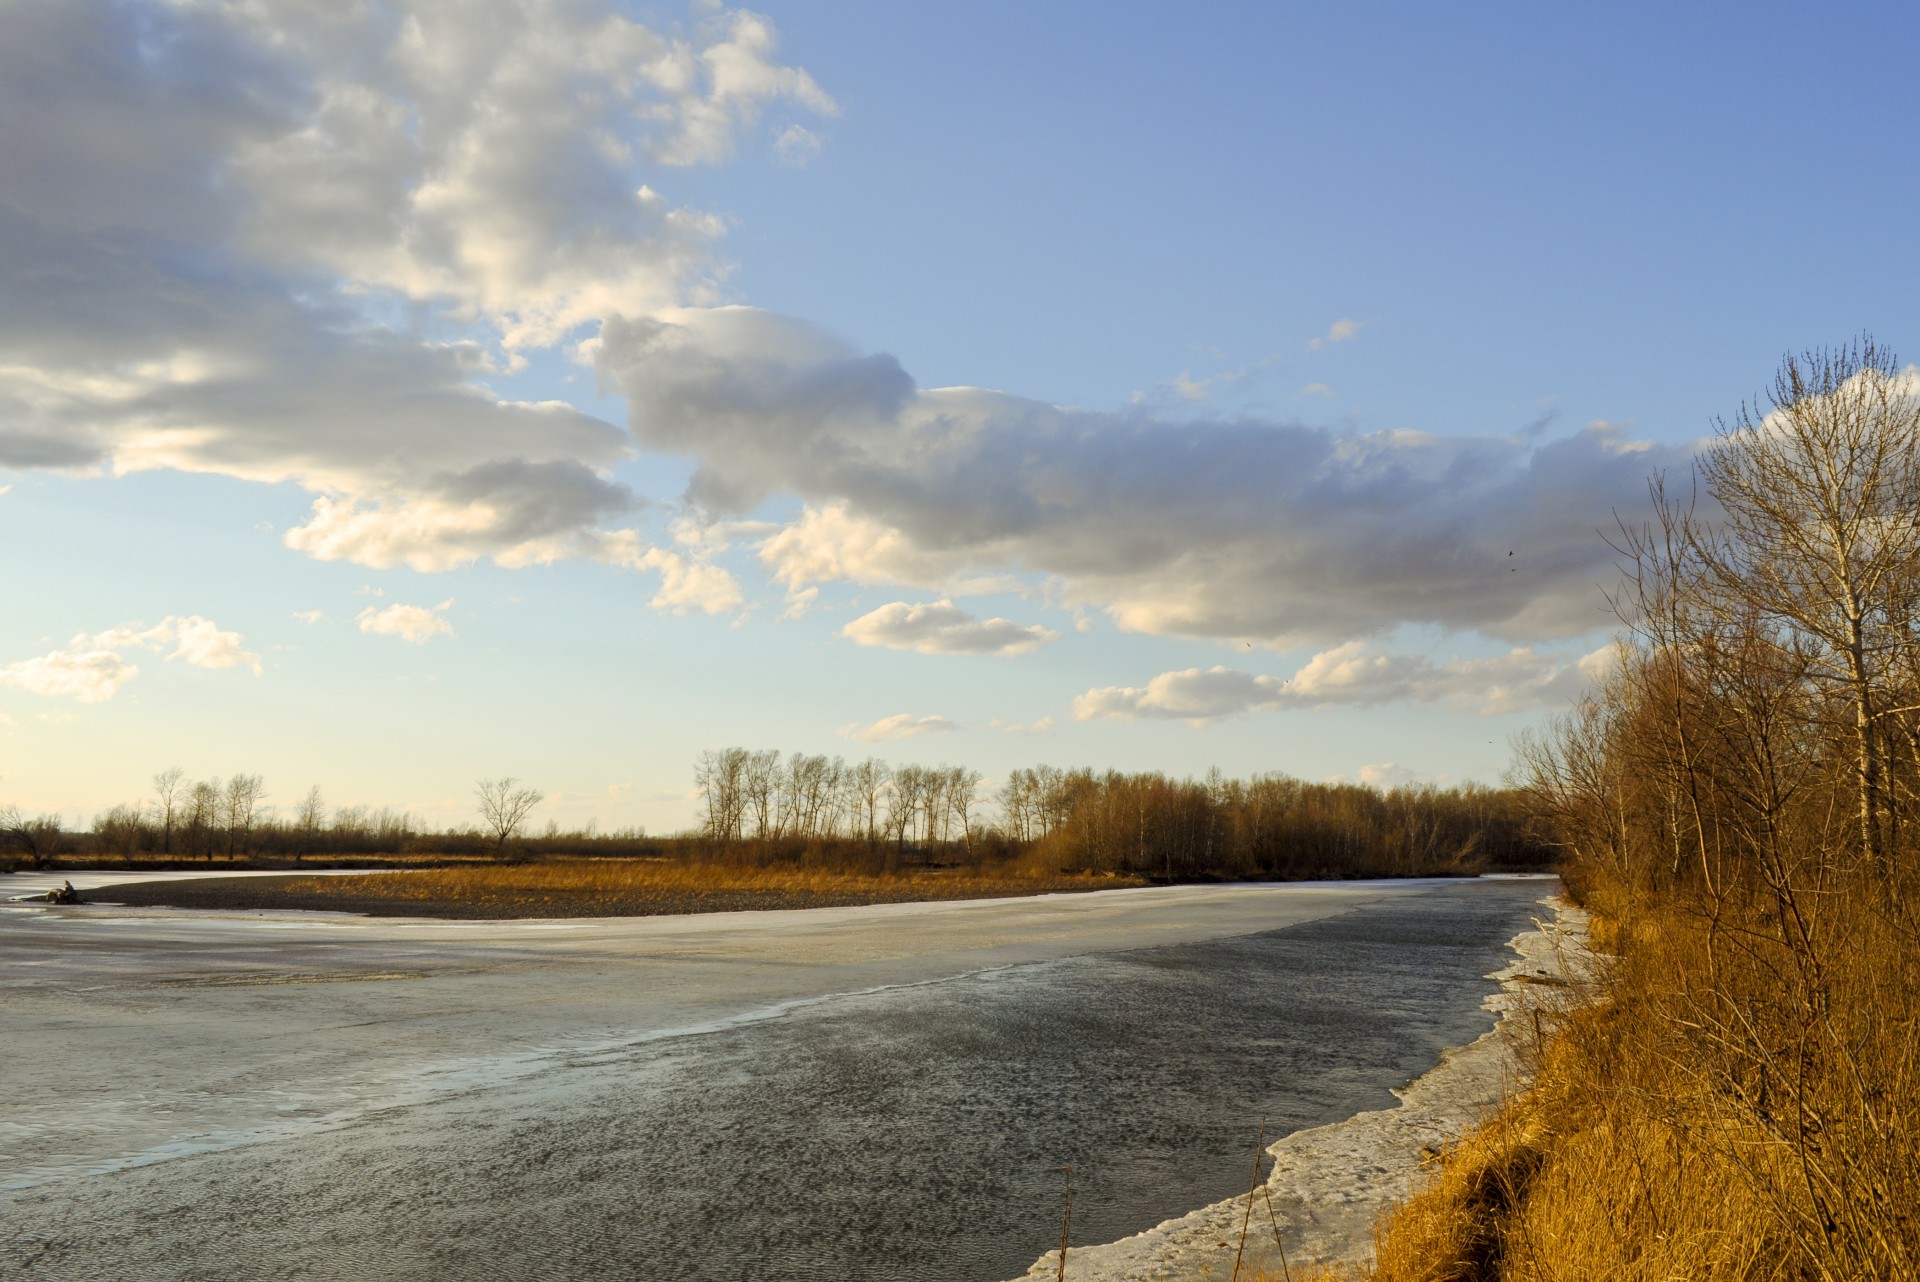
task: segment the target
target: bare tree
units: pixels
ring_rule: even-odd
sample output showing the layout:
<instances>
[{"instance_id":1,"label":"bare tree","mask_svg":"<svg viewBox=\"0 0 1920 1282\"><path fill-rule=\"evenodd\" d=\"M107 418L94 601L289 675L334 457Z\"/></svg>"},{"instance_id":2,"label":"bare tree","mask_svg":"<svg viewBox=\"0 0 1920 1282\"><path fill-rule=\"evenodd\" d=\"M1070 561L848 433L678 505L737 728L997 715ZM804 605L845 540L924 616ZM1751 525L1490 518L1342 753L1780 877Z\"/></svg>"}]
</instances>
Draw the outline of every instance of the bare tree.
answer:
<instances>
[{"instance_id":1,"label":"bare tree","mask_svg":"<svg viewBox=\"0 0 1920 1282\"><path fill-rule=\"evenodd\" d=\"M481 779L476 786L480 812L487 827L496 839L496 858L504 853L508 843L515 837L531 809L544 799L544 794L532 788L518 787L518 778L509 776L495 779Z\"/></svg>"},{"instance_id":2,"label":"bare tree","mask_svg":"<svg viewBox=\"0 0 1920 1282\"><path fill-rule=\"evenodd\" d=\"M114 805L95 817L93 825L96 852L117 854L124 859L131 859L141 848L148 831L142 807L138 804L128 805Z\"/></svg>"},{"instance_id":3,"label":"bare tree","mask_svg":"<svg viewBox=\"0 0 1920 1282\"><path fill-rule=\"evenodd\" d=\"M1745 406L1731 423L1722 422L1701 464L1702 475L1725 515L1720 531L1702 544L1702 560L1716 587L1759 614L1759 624L1809 648L1812 674L1839 693L1848 712L1861 854L1869 864L1888 871L1883 813L1886 761L1881 720L1894 711L1878 703L1886 672L1915 616L1914 597L1920 581L1920 398L1890 352L1865 339L1846 347L1785 358L1764 406Z\"/></svg>"},{"instance_id":4,"label":"bare tree","mask_svg":"<svg viewBox=\"0 0 1920 1282\"><path fill-rule=\"evenodd\" d=\"M195 782L188 791L186 808L185 829L191 843L199 846L206 859L211 862L214 850L213 834L219 821L223 788L218 778Z\"/></svg>"},{"instance_id":5,"label":"bare tree","mask_svg":"<svg viewBox=\"0 0 1920 1282\"><path fill-rule=\"evenodd\" d=\"M973 810L978 801L977 790L984 777L979 772L963 767L949 768L946 799L949 810L960 829L963 844L968 853L972 854L974 833Z\"/></svg>"},{"instance_id":6,"label":"bare tree","mask_svg":"<svg viewBox=\"0 0 1920 1282\"><path fill-rule=\"evenodd\" d=\"M704 831L712 841L733 841L739 839L744 810L744 779L750 754L745 748L704 751L696 762L696 782L701 791L705 809Z\"/></svg>"},{"instance_id":7,"label":"bare tree","mask_svg":"<svg viewBox=\"0 0 1920 1282\"><path fill-rule=\"evenodd\" d=\"M856 808L855 827L861 831L870 846L879 840L882 830L881 817L881 803L887 794L892 778L892 772L886 763L874 758L869 758L848 770L849 788Z\"/></svg>"},{"instance_id":8,"label":"bare tree","mask_svg":"<svg viewBox=\"0 0 1920 1282\"><path fill-rule=\"evenodd\" d=\"M0 809L0 843L16 848L35 869L43 867L65 849L65 835L59 814L44 814L32 819L24 818L15 806L10 805Z\"/></svg>"},{"instance_id":9,"label":"bare tree","mask_svg":"<svg viewBox=\"0 0 1920 1282\"><path fill-rule=\"evenodd\" d=\"M156 807L161 821L163 838L162 855L170 855L172 835L176 820L176 813L182 803L186 789L183 770L176 765L155 774L152 781L156 800Z\"/></svg>"},{"instance_id":10,"label":"bare tree","mask_svg":"<svg viewBox=\"0 0 1920 1282\"><path fill-rule=\"evenodd\" d=\"M747 810L753 818L755 839L763 840L775 834L774 809L781 778L781 755L779 751L768 749L749 753L742 778L743 797Z\"/></svg>"},{"instance_id":11,"label":"bare tree","mask_svg":"<svg viewBox=\"0 0 1920 1282\"><path fill-rule=\"evenodd\" d=\"M221 804L226 829L229 858L248 853L252 829L259 816L259 807L266 791L261 775L236 773L227 782Z\"/></svg>"},{"instance_id":12,"label":"bare tree","mask_svg":"<svg viewBox=\"0 0 1920 1282\"><path fill-rule=\"evenodd\" d=\"M303 858L313 850L325 821L325 806L321 788L316 784L311 787L301 802L296 812L295 820L300 836L300 845L297 858Z\"/></svg>"}]
</instances>

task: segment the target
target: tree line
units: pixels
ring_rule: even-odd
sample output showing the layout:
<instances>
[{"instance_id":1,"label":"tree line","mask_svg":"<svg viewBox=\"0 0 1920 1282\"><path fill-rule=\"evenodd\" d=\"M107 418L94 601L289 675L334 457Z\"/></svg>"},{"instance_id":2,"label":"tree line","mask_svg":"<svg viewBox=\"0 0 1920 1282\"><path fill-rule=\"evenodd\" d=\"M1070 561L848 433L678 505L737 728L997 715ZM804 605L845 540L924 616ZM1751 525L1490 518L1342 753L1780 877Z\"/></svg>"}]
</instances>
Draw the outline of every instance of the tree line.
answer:
<instances>
[{"instance_id":1,"label":"tree line","mask_svg":"<svg viewBox=\"0 0 1920 1282\"><path fill-rule=\"evenodd\" d=\"M180 767L171 767L153 775L151 796L138 802L114 805L95 817L89 833L68 832L57 814L28 817L13 806L0 807L0 859L10 855L37 866L65 853L126 860L141 858L189 862L316 859L411 854L488 855L499 858L526 841L525 823L545 795L512 777L481 779L475 787L477 825L435 832L421 828L407 811L356 805L329 808L319 785L311 787L284 817L269 804L266 783L260 774L238 773L226 778L189 779ZM642 832L560 834L552 825L534 844L565 849L584 845L627 852L645 839Z\"/></svg>"},{"instance_id":2,"label":"tree line","mask_svg":"<svg viewBox=\"0 0 1920 1282\"><path fill-rule=\"evenodd\" d=\"M715 847L744 855L846 845L924 859L1021 857L1054 871L1122 872L1169 878L1226 875L1282 876L1395 875L1476 871L1485 867L1541 867L1552 861L1550 850L1532 833L1515 793L1471 783L1446 790L1428 784L1381 790L1354 784L1314 784L1274 772L1233 780L1214 770L1202 779L1042 766L1013 770L1001 787L987 795L980 772L950 765L902 764L733 747L702 752L694 769L701 807L700 838Z\"/></svg>"},{"instance_id":3,"label":"tree line","mask_svg":"<svg viewBox=\"0 0 1920 1282\"><path fill-rule=\"evenodd\" d=\"M1354 784L1313 784L1275 773L1230 780L1215 769L1200 779L1039 765L1015 770L994 790L971 768L729 748L703 752L696 762L699 826L676 837L648 837L641 829L528 832L527 821L543 795L511 778L481 780L475 790L476 824L432 831L394 808L329 807L317 785L281 813L257 773L193 781L177 766L154 774L149 798L102 811L87 833L68 832L52 814L31 819L0 808L0 851L38 865L57 855L189 863L400 857L516 858L542 854L688 856L767 864L788 861L876 870L912 865L1012 863L1043 872L1123 873L1168 879L1234 876L1297 877L1466 873L1489 867L1543 867L1553 854L1528 828L1515 793L1475 784L1378 789Z\"/></svg>"}]
</instances>

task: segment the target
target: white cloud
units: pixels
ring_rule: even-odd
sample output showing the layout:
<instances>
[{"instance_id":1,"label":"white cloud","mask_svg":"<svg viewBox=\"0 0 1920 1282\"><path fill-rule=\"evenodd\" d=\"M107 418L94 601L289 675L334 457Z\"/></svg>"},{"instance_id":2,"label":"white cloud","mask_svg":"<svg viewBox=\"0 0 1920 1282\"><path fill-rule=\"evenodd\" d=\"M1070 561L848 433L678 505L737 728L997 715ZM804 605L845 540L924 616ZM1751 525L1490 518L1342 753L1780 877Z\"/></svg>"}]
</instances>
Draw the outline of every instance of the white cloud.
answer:
<instances>
[{"instance_id":1,"label":"white cloud","mask_svg":"<svg viewBox=\"0 0 1920 1282\"><path fill-rule=\"evenodd\" d=\"M661 588L650 600L652 606L678 615L694 611L712 615L739 611L746 602L740 583L729 570L699 555L687 556L659 547L643 546L633 531L622 531L602 537L599 560L628 569L660 572Z\"/></svg>"},{"instance_id":2,"label":"white cloud","mask_svg":"<svg viewBox=\"0 0 1920 1282\"><path fill-rule=\"evenodd\" d=\"M167 662L178 660L195 667L217 670L246 666L257 677L263 672L259 656L246 648L241 633L220 630L214 622L198 615L168 616L152 627L123 626L95 634L79 634L63 649L0 667L0 684L45 696L71 698L84 703L104 703L140 671L120 652L138 648L162 654Z\"/></svg>"},{"instance_id":3,"label":"white cloud","mask_svg":"<svg viewBox=\"0 0 1920 1282\"><path fill-rule=\"evenodd\" d=\"M1322 382L1312 382L1303 389L1303 395L1334 397L1336 394L1330 386Z\"/></svg>"},{"instance_id":4,"label":"white cloud","mask_svg":"<svg viewBox=\"0 0 1920 1282\"><path fill-rule=\"evenodd\" d=\"M456 636L455 628L443 613L453 603L450 599L430 608L397 602L380 610L367 606L356 617L361 632L369 634L394 635L412 644L421 645L438 635Z\"/></svg>"},{"instance_id":5,"label":"white cloud","mask_svg":"<svg viewBox=\"0 0 1920 1282\"><path fill-rule=\"evenodd\" d=\"M1559 662L1523 646L1493 658L1451 659L1439 664L1425 657L1374 652L1365 641L1353 641L1315 655L1288 680L1218 666L1162 673L1143 687L1101 687L1075 698L1073 710L1077 720L1154 718L1187 720L1195 726L1242 713L1290 708L1370 707L1391 703L1446 705L1458 711L1489 715L1565 705L1614 661L1611 646L1569 662Z\"/></svg>"},{"instance_id":6,"label":"white cloud","mask_svg":"<svg viewBox=\"0 0 1920 1282\"><path fill-rule=\"evenodd\" d=\"M326 618L324 611L316 610L299 611L293 612L292 617L310 625L316 624Z\"/></svg>"},{"instance_id":7,"label":"white cloud","mask_svg":"<svg viewBox=\"0 0 1920 1282\"><path fill-rule=\"evenodd\" d=\"M67 649L0 667L0 684L43 696L71 698L84 703L101 703L109 699L127 682L137 676L138 669L110 649Z\"/></svg>"},{"instance_id":8,"label":"white cloud","mask_svg":"<svg viewBox=\"0 0 1920 1282\"><path fill-rule=\"evenodd\" d=\"M180 659L192 666L218 670L246 665L257 677L263 671L259 656L245 648L243 638L239 633L221 630L212 621L197 615L169 616L153 627L145 629L122 627L88 637L75 638L74 648L116 650L139 648L165 653L167 661Z\"/></svg>"},{"instance_id":9,"label":"white cloud","mask_svg":"<svg viewBox=\"0 0 1920 1282\"><path fill-rule=\"evenodd\" d=\"M1355 338L1363 322L1347 319L1340 319L1333 323L1325 335L1314 338L1308 342L1309 350L1316 351L1323 350L1327 345L1349 342Z\"/></svg>"},{"instance_id":10,"label":"white cloud","mask_svg":"<svg viewBox=\"0 0 1920 1282\"><path fill-rule=\"evenodd\" d=\"M1209 669L1192 668L1160 674L1143 687L1105 687L1090 690L1074 700L1073 712L1076 719L1114 718L1130 720L1140 717L1187 720L1196 726L1239 713L1278 706L1283 683L1272 676L1251 674L1216 665Z\"/></svg>"},{"instance_id":11,"label":"white cloud","mask_svg":"<svg viewBox=\"0 0 1920 1282\"><path fill-rule=\"evenodd\" d=\"M798 124L791 124L775 139L774 150L781 163L797 168L805 167L822 152L824 141L819 134Z\"/></svg>"},{"instance_id":12,"label":"white cloud","mask_svg":"<svg viewBox=\"0 0 1920 1282\"><path fill-rule=\"evenodd\" d=\"M867 726L851 723L842 727L839 732L841 737L862 742L893 742L925 734L950 732L958 728L954 722L944 717L933 715L916 718L907 712L881 719Z\"/></svg>"},{"instance_id":13,"label":"white cloud","mask_svg":"<svg viewBox=\"0 0 1920 1282\"><path fill-rule=\"evenodd\" d=\"M926 604L888 603L848 623L839 634L861 645L915 651L925 654L989 654L1012 655L1028 653L1059 638L1059 633L1039 625L1021 625L1004 618L981 619L955 606L949 599Z\"/></svg>"},{"instance_id":14,"label":"white cloud","mask_svg":"<svg viewBox=\"0 0 1920 1282\"><path fill-rule=\"evenodd\" d=\"M690 30L648 28L610 0L523 0L475 14L453 4L314 5L305 0L123 5L106 0L11 8L0 54L0 117L16 123L0 139L0 467L126 472L162 467L302 486L315 497L312 514L284 540L314 557L438 570L488 557L508 567L592 554L636 500L607 475L633 448L626 432L563 405L506 402L483 387L489 373L516 368L528 350L584 340L602 318L715 298L727 268L715 253L723 219L672 203L651 185L675 166L719 162L772 106L830 116L837 106L804 71L777 62L775 33L762 17L703 5Z\"/></svg>"},{"instance_id":15,"label":"white cloud","mask_svg":"<svg viewBox=\"0 0 1920 1282\"><path fill-rule=\"evenodd\" d=\"M1058 722L1051 716L1044 716L1030 723L1006 723L995 721L991 723L991 728L1007 734L1022 735L1044 735L1057 728Z\"/></svg>"},{"instance_id":16,"label":"white cloud","mask_svg":"<svg viewBox=\"0 0 1920 1282\"><path fill-rule=\"evenodd\" d=\"M1258 639L1275 646L1330 642L1400 621L1524 642L1594 631L1594 585L1614 575L1611 554L1594 531L1645 507L1648 471L1686 461L1688 450L1632 441L1608 424L1548 442L1521 434L1445 437L1403 430L1363 433L1264 420L1172 421L1141 410L1101 415L974 388L920 389L891 357L860 354L807 324L750 308L727 307L608 323L598 357L601 375L628 395L633 429L643 444L697 461L688 499L717 514L750 512L772 494L798 495L802 511L760 546L762 560L790 595L832 581L916 587L948 596L1040 580L1057 606L1102 608L1124 629L1164 634Z\"/></svg>"},{"instance_id":17,"label":"white cloud","mask_svg":"<svg viewBox=\"0 0 1920 1282\"><path fill-rule=\"evenodd\" d=\"M1610 646L1569 663L1558 662L1527 647L1517 647L1503 655L1474 659L1453 658L1438 664L1423 656L1393 655L1373 651L1364 641L1353 641L1315 655L1286 684L1284 701L1293 706L1316 707L1350 706L1364 707L1390 703L1442 703L1460 711L1491 715L1566 704L1604 665L1613 651Z\"/></svg>"},{"instance_id":18,"label":"white cloud","mask_svg":"<svg viewBox=\"0 0 1920 1282\"><path fill-rule=\"evenodd\" d=\"M1418 772L1394 762L1364 764L1357 773L1358 783L1385 791L1415 783L1420 777Z\"/></svg>"}]
</instances>

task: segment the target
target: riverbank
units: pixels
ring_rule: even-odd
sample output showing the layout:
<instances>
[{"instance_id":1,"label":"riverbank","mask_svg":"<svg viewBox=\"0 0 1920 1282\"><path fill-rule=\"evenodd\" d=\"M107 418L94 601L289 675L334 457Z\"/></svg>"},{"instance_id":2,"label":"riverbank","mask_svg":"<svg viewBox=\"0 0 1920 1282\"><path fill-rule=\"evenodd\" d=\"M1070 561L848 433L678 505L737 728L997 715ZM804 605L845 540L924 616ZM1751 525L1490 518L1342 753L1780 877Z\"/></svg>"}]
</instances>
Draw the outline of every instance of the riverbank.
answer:
<instances>
[{"instance_id":1,"label":"riverbank","mask_svg":"<svg viewBox=\"0 0 1920 1282\"><path fill-rule=\"evenodd\" d=\"M1358 1265L1370 1256L1375 1225L1411 1192L1427 1161L1494 1114L1527 1080L1540 1033L1532 1014L1546 1005L1563 1005L1592 982L1592 956L1586 946L1587 915L1557 895L1542 901L1554 914L1509 942L1516 960L1490 976L1501 984L1484 1006L1500 1016L1497 1026L1466 1046L1446 1052L1438 1065L1396 1093L1401 1104L1286 1136L1266 1149L1270 1168L1255 1195L1251 1217L1246 1194L1191 1211L1137 1235L1101 1245L1069 1249L1065 1277L1073 1282L1154 1282L1161 1279L1218 1279L1230 1276L1239 1257L1241 1277L1285 1275L1275 1237L1284 1245L1287 1269ZM1053 1280L1060 1275L1058 1250L1043 1255L1022 1278Z\"/></svg>"}]
</instances>

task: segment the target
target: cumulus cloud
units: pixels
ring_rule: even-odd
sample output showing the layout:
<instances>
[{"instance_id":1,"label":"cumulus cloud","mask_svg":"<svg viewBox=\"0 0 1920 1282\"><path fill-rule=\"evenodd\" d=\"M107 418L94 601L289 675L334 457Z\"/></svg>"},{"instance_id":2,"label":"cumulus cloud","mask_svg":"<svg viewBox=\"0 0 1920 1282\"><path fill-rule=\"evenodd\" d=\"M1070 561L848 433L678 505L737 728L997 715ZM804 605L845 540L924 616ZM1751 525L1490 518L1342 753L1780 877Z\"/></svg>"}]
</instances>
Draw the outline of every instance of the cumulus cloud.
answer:
<instances>
[{"instance_id":1,"label":"cumulus cloud","mask_svg":"<svg viewBox=\"0 0 1920 1282\"><path fill-rule=\"evenodd\" d=\"M762 561L790 593L837 580L957 593L1012 576L1041 576L1060 605L1102 608L1124 629L1173 635L1256 638L1275 646L1344 640L1389 621L1472 629L1516 643L1579 634L1601 625L1594 587L1615 573L1598 529L1644 506L1648 471L1686 460L1686 451L1635 441L1604 423L1552 442L1514 434L1444 437L1403 430L1366 433L1263 420L1173 421L1140 410L1102 415L975 388L920 389L892 357L859 353L807 324L745 307L675 310L645 320L608 322L598 354L600 372L628 396L633 430L643 443L696 461L689 497L716 512L747 512L772 493L798 494L803 511L761 546Z\"/></svg>"},{"instance_id":2,"label":"cumulus cloud","mask_svg":"<svg viewBox=\"0 0 1920 1282\"><path fill-rule=\"evenodd\" d=\"M1489 715L1564 705L1615 662L1612 648L1597 650L1572 662L1559 662L1523 646L1496 657L1434 661L1424 656L1375 652L1366 642L1350 642L1315 655L1288 680L1217 666L1162 673L1144 687L1114 686L1091 689L1074 700L1073 713L1079 720L1152 718L1185 720L1197 726L1242 713L1290 708L1372 707L1387 704L1441 704L1458 711Z\"/></svg>"},{"instance_id":3,"label":"cumulus cloud","mask_svg":"<svg viewBox=\"0 0 1920 1282\"><path fill-rule=\"evenodd\" d=\"M991 728L1007 734L1022 735L1044 735L1057 728L1058 722L1051 716L1044 716L1030 723L1005 723L997 721L991 723Z\"/></svg>"},{"instance_id":4,"label":"cumulus cloud","mask_svg":"<svg viewBox=\"0 0 1920 1282\"><path fill-rule=\"evenodd\" d=\"M179 659L192 666L218 670L245 665L257 676L263 671L259 656L245 648L243 636L236 632L220 630L210 619L193 616L169 616L151 628L122 627L88 637L75 638L74 648L82 649L118 650L141 648L164 654L168 661Z\"/></svg>"},{"instance_id":5,"label":"cumulus cloud","mask_svg":"<svg viewBox=\"0 0 1920 1282\"><path fill-rule=\"evenodd\" d=\"M475 21L467 7L426 0L360 6L248 0L172 4L74 0L10 8L1 62L0 219L0 467L123 473L164 467L302 487L312 506L283 542L315 558L435 572L484 560L515 567L578 557L661 574L660 609L721 613L743 608L739 583L702 550L648 547L632 523L645 504L614 478L637 444L691 459L690 505L719 516L744 514L772 495L799 497L799 515L762 539L758 555L798 612L822 582L873 582L951 596L1038 580L1065 609L1104 609L1123 629L1322 645L1398 621L1534 641L1593 629L1593 583L1612 574L1595 529L1643 505L1646 473L1686 458L1600 425L1563 439L1335 430L1254 418L1188 421L1137 409L1106 415L975 388L923 388L889 355L858 351L804 323L746 307L725 307L724 219L664 195L679 166L722 162L767 121L790 160L818 141L806 124L839 109L805 70L782 63L765 19L702 4L687 30L650 28L613 0L516 0ZM506 399L487 383L541 350L575 352L630 403L627 430L564 405ZM1203 395L1224 377L1182 375L1180 395ZM1316 343L1351 341L1361 323L1341 318Z\"/></svg>"},{"instance_id":6,"label":"cumulus cloud","mask_svg":"<svg viewBox=\"0 0 1920 1282\"><path fill-rule=\"evenodd\" d=\"M695 611L711 615L738 611L745 605L745 595L736 577L728 569L708 559L713 549L700 549L688 556L663 548L643 545L632 531L622 531L602 538L599 560L628 569L660 572L661 588L650 601L653 606L679 615Z\"/></svg>"},{"instance_id":7,"label":"cumulus cloud","mask_svg":"<svg viewBox=\"0 0 1920 1282\"><path fill-rule=\"evenodd\" d=\"M928 604L890 603L849 622L841 631L841 635L862 645L914 651L925 654L1024 654L1059 638L1059 633L1039 625L1021 625L1004 618L980 619L945 599Z\"/></svg>"},{"instance_id":8,"label":"cumulus cloud","mask_svg":"<svg viewBox=\"0 0 1920 1282\"><path fill-rule=\"evenodd\" d=\"M1239 713L1279 706L1284 683L1272 676L1252 674L1217 665L1208 669L1193 668L1160 674L1143 687L1107 687L1092 689L1074 700L1073 712L1076 719L1114 718L1130 720L1140 717L1188 720L1196 726Z\"/></svg>"},{"instance_id":9,"label":"cumulus cloud","mask_svg":"<svg viewBox=\"0 0 1920 1282\"><path fill-rule=\"evenodd\" d=\"M636 503L608 474L633 448L625 431L563 405L506 401L484 385L531 350L578 340L604 317L715 297L725 268L715 254L723 220L670 202L651 183L677 166L721 161L770 106L831 115L836 105L804 71L778 63L773 29L754 14L704 7L692 31L652 30L608 0L528 0L474 14L440 2L316 7L305 0L220 0L191 4L73 1L12 7L0 56L0 142L0 467L128 471L163 467L301 485L316 497L311 515L285 542L316 557L438 570L486 557L510 567L590 554Z\"/></svg>"},{"instance_id":10,"label":"cumulus cloud","mask_svg":"<svg viewBox=\"0 0 1920 1282\"><path fill-rule=\"evenodd\" d=\"M97 649L66 649L0 667L0 684L43 696L71 698L84 703L101 703L111 698L121 686L138 675L138 669L113 651Z\"/></svg>"},{"instance_id":11,"label":"cumulus cloud","mask_svg":"<svg viewBox=\"0 0 1920 1282\"><path fill-rule=\"evenodd\" d=\"M140 648L163 655L167 662L178 660L190 666L218 670L244 666L257 676L263 671L259 656L245 647L242 635L220 629L213 621L197 615L168 616L153 627L123 626L95 634L79 634L63 649L0 667L0 684L44 696L71 698L83 703L100 703L112 698L121 687L138 675L139 669L120 652Z\"/></svg>"},{"instance_id":12,"label":"cumulus cloud","mask_svg":"<svg viewBox=\"0 0 1920 1282\"><path fill-rule=\"evenodd\" d=\"M1315 655L1285 685L1285 703L1307 707L1374 706L1389 703L1441 703L1458 710L1490 715L1565 704L1591 680L1604 672L1614 653L1610 647L1595 651L1571 663L1558 662L1527 647L1517 647L1504 655L1472 659L1453 658L1438 664L1424 656L1394 655L1374 651L1363 642L1351 642Z\"/></svg>"},{"instance_id":13,"label":"cumulus cloud","mask_svg":"<svg viewBox=\"0 0 1920 1282\"><path fill-rule=\"evenodd\" d=\"M840 728L841 737L862 742L892 742L932 733L943 733L957 729L957 724L944 717L932 715L917 718L907 712L883 718L866 727L854 722Z\"/></svg>"},{"instance_id":14,"label":"cumulus cloud","mask_svg":"<svg viewBox=\"0 0 1920 1282\"><path fill-rule=\"evenodd\" d=\"M423 645L436 636L455 636L457 631L443 613L453 604L451 598L430 608L397 602L382 609L368 606L355 617L361 632L376 635L394 635L409 643Z\"/></svg>"}]
</instances>

